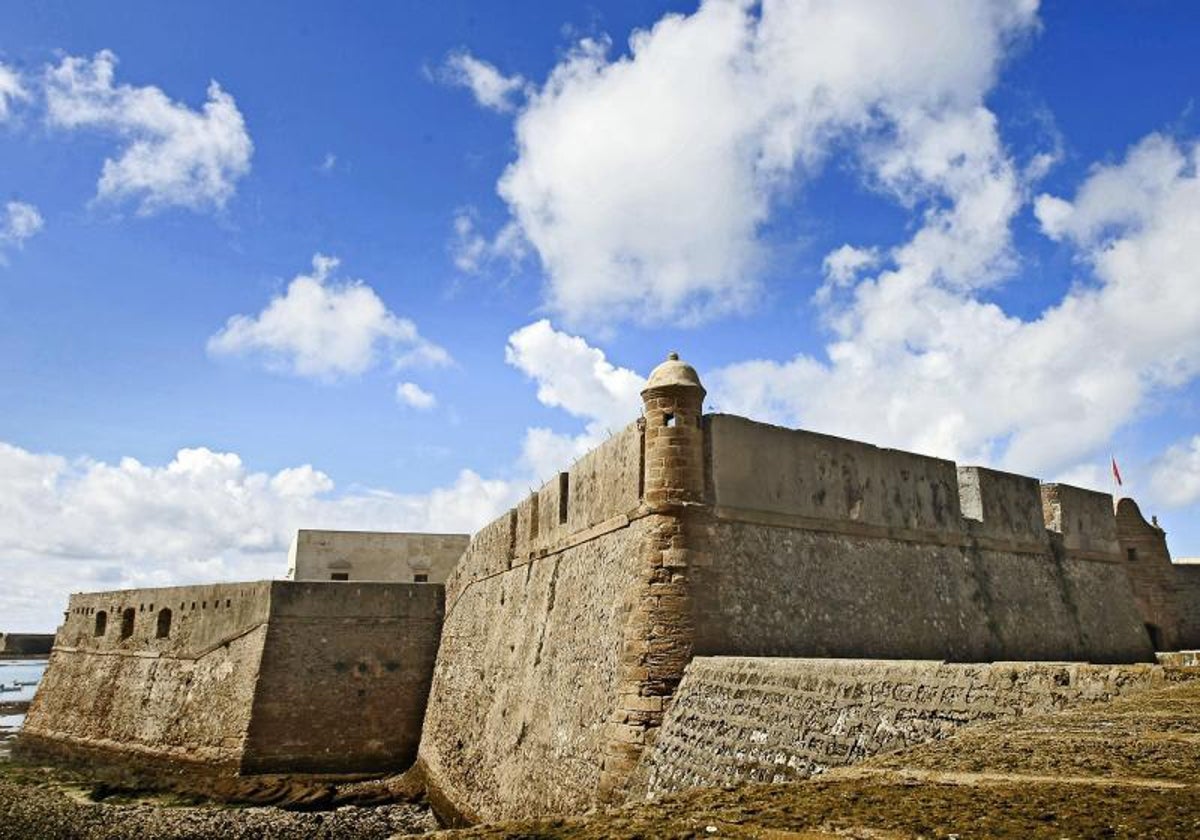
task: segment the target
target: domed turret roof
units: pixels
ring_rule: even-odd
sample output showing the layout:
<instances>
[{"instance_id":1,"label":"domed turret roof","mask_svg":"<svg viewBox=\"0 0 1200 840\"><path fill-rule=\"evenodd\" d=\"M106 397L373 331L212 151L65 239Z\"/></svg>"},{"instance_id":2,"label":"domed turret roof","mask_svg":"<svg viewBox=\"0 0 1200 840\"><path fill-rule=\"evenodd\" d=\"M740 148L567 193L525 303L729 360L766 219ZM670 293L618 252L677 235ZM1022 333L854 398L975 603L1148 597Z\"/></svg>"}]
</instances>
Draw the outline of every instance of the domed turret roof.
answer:
<instances>
[{"instance_id":1,"label":"domed turret roof","mask_svg":"<svg viewBox=\"0 0 1200 840\"><path fill-rule=\"evenodd\" d=\"M657 366L651 373L644 391L665 387L694 387L705 393L704 388L695 369L690 365L680 360L677 353L670 352L666 361Z\"/></svg>"}]
</instances>

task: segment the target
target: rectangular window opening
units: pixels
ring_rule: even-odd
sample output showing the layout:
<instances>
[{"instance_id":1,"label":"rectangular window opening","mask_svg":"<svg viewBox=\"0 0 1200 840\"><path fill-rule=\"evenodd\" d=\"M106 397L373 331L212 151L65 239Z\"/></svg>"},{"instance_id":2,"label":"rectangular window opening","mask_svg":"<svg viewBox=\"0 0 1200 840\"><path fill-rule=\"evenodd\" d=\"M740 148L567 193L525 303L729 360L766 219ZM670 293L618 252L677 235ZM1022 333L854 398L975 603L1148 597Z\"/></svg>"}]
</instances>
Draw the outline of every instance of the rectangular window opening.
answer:
<instances>
[{"instance_id":1,"label":"rectangular window opening","mask_svg":"<svg viewBox=\"0 0 1200 840\"><path fill-rule=\"evenodd\" d=\"M664 413L664 426L671 428L676 427L676 416L672 413Z\"/></svg>"},{"instance_id":2,"label":"rectangular window opening","mask_svg":"<svg viewBox=\"0 0 1200 840\"><path fill-rule=\"evenodd\" d=\"M566 524L568 518L569 492L569 473L562 471L559 475L559 524Z\"/></svg>"},{"instance_id":3,"label":"rectangular window opening","mask_svg":"<svg viewBox=\"0 0 1200 840\"><path fill-rule=\"evenodd\" d=\"M349 574L345 572L335 572L331 574L330 580L335 581L349 581Z\"/></svg>"},{"instance_id":4,"label":"rectangular window opening","mask_svg":"<svg viewBox=\"0 0 1200 840\"><path fill-rule=\"evenodd\" d=\"M422 573L414 573L414 582L423 583L428 582L429 578L428 574Z\"/></svg>"},{"instance_id":5,"label":"rectangular window opening","mask_svg":"<svg viewBox=\"0 0 1200 840\"><path fill-rule=\"evenodd\" d=\"M1137 555L1137 549L1132 547L1127 549L1127 558L1129 562L1136 562L1138 558Z\"/></svg>"}]
</instances>

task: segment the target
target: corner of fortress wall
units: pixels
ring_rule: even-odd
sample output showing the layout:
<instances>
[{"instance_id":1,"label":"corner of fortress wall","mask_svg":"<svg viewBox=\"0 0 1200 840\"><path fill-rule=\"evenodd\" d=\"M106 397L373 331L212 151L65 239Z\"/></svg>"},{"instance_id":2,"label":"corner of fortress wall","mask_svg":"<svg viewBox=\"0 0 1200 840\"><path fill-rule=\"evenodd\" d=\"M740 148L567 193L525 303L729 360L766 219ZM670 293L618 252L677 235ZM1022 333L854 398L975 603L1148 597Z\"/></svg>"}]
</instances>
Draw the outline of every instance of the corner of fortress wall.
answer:
<instances>
[{"instance_id":1,"label":"corner of fortress wall","mask_svg":"<svg viewBox=\"0 0 1200 840\"><path fill-rule=\"evenodd\" d=\"M424 584L345 584L264 581L73 595L44 676L29 711L18 745L24 751L98 762L188 768L206 774L309 771L350 772L404 769L414 757L441 624L442 587Z\"/></svg>"},{"instance_id":2,"label":"corner of fortress wall","mask_svg":"<svg viewBox=\"0 0 1200 840\"><path fill-rule=\"evenodd\" d=\"M443 815L470 821L568 813L624 798L693 655L926 659L977 662L1038 659L1128 663L1154 660L1119 557L1109 496L984 469L722 415L700 415L700 395L673 381L645 394L646 415L475 535L447 586L447 614L418 758L433 800Z\"/></svg>"}]
</instances>

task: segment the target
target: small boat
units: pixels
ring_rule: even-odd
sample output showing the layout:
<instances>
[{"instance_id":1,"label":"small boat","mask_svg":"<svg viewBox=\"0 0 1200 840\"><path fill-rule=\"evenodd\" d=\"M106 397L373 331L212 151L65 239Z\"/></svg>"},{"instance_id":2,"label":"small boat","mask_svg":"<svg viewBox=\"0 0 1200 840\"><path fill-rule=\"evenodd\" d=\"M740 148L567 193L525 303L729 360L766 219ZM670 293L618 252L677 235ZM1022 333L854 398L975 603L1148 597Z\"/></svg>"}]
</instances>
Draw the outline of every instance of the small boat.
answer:
<instances>
[{"instance_id":1,"label":"small boat","mask_svg":"<svg viewBox=\"0 0 1200 840\"><path fill-rule=\"evenodd\" d=\"M15 684L11 686L0 684L0 692L5 693L19 692L21 689L20 685Z\"/></svg>"}]
</instances>

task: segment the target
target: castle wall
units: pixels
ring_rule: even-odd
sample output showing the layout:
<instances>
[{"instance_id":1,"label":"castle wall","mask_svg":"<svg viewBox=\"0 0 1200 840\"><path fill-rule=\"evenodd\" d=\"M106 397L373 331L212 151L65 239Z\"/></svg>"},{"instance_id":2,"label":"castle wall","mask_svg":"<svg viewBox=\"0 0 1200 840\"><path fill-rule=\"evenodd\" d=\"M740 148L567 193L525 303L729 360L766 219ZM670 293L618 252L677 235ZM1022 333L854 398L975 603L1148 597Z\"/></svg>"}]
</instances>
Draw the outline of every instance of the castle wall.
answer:
<instances>
[{"instance_id":1,"label":"castle wall","mask_svg":"<svg viewBox=\"0 0 1200 840\"><path fill-rule=\"evenodd\" d=\"M273 586L270 619L258 676L242 765L243 772L369 772L406 769L414 761L442 624L443 586L422 584L368 584L280 583Z\"/></svg>"},{"instance_id":2,"label":"castle wall","mask_svg":"<svg viewBox=\"0 0 1200 840\"><path fill-rule=\"evenodd\" d=\"M714 504L712 521L693 529L698 558L691 571L697 654L949 659L967 661L1054 659L1105 662L1151 661L1152 652L1120 563L1109 497L1060 485L1039 485L1030 479L830 437L719 415L709 417L710 483ZM1042 524L1044 503L1051 505L1050 525L1065 532L1051 535Z\"/></svg>"},{"instance_id":3,"label":"castle wall","mask_svg":"<svg viewBox=\"0 0 1200 840\"><path fill-rule=\"evenodd\" d=\"M1126 573L1129 578L1138 609L1145 624L1156 632L1159 650L1173 650L1179 647L1182 629L1176 567L1172 564L1163 530L1145 520L1133 499L1124 498L1118 502L1116 512L1119 540Z\"/></svg>"},{"instance_id":4,"label":"castle wall","mask_svg":"<svg viewBox=\"0 0 1200 840\"><path fill-rule=\"evenodd\" d=\"M638 772L642 792L656 795L690 787L797 780L880 753L946 737L966 724L1051 711L1084 702L1094 702L1189 676L1187 671L1143 664L1118 666L1052 663L947 664L934 661L896 661L698 657L691 661L653 747L647 751Z\"/></svg>"},{"instance_id":5,"label":"castle wall","mask_svg":"<svg viewBox=\"0 0 1200 840\"><path fill-rule=\"evenodd\" d=\"M645 548L665 518L637 514L641 434L635 423L577 462L564 481L556 478L477 534L447 585L446 617L419 754L434 800L442 810L475 820L574 810L598 803L606 761L621 738L641 739L639 728L627 725L631 681L642 675L629 673L630 667L644 667L646 678L654 668L641 664L648 652L628 652L628 644L647 634L636 626L646 618L653 571ZM564 483L568 494L565 512L558 507ZM661 713L662 698L648 704Z\"/></svg>"},{"instance_id":6,"label":"castle wall","mask_svg":"<svg viewBox=\"0 0 1200 840\"><path fill-rule=\"evenodd\" d=\"M5 633L0 633L0 655L29 656L48 655L52 646L54 638L53 634Z\"/></svg>"},{"instance_id":7,"label":"castle wall","mask_svg":"<svg viewBox=\"0 0 1200 840\"><path fill-rule=\"evenodd\" d=\"M1176 585L1180 610L1180 630L1178 642L1181 649L1192 650L1200 650L1200 562L1193 561L1175 564Z\"/></svg>"},{"instance_id":8,"label":"castle wall","mask_svg":"<svg viewBox=\"0 0 1200 840\"><path fill-rule=\"evenodd\" d=\"M416 582L444 583L470 540L470 535L386 532L317 530L302 529L298 531L289 551L289 579L307 581L349 580L354 581Z\"/></svg>"},{"instance_id":9,"label":"castle wall","mask_svg":"<svg viewBox=\"0 0 1200 840\"><path fill-rule=\"evenodd\" d=\"M421 584L346 584L263 581L73 595L46 671L27 715L19 747L63 756L190 766L198 771L226 773L313 770L403 769L413 756L440 624L442 586ZM169 625L161 619L170 610Z\"/></svg>"},{"instance_id":10,"label":"castle wall","mask_svg":"<svg viewBox=\"0 0 1200 840\"><path fill-rule=\"evenodd\" d=\"M269 604L269 583L259 582L71 595L65 623L59 628L54 649L25 721L21 739L26 745L42 741L69 753L73 748L94 749L196 763L236 771L247 727L255 677L263 648ZM159 612L171 610L171 630L168 638L156 638ZM131 635L122 639L122 612L134 609ZM97 616L104 613L105 635L95 636Z\"/></svg>"}]
</instances>

